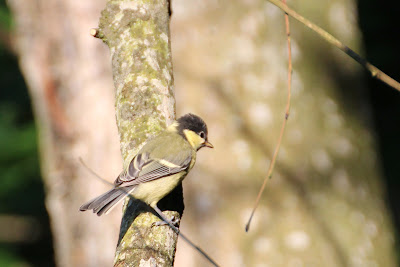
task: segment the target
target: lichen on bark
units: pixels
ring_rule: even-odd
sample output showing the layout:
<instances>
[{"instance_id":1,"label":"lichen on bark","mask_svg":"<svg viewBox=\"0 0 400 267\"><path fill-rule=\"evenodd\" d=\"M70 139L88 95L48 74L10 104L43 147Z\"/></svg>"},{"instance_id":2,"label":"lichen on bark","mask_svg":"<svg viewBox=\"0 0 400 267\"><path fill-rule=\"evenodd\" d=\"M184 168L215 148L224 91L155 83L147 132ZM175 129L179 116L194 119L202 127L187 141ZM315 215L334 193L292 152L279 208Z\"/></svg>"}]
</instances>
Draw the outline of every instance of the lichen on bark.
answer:
<instances>
[{"instance_id":1,"label":"lichen on bark","mask_svg":"<svg viewBox=\"0 0 400 267\"><path fill-rule=\"evenodd\" d=\"M102 13L99 27L110 49L112 59L114 82L116 90L116 113L121 143L122 154L125 159L130 156L129 152L136 149L148 138L166 127L166 123L170 123L174 117L173 81L169 36L168 1L109 1Z\"/></svg>"},{"instance_id":2,"label":"lichen on bark","mask_svg":"<svg viewBox=\"0 0 400 267\"><path fill-rule=\"evenodd\" d=\"M113 76L116 93L116 116L121 145L121 150L126 165L146 140L163 130L175 118L175 105L169 31L169 1L163 0L133 1L109 0L100 19L99 28L101 39L109 46L112 59ZM144 212L147 208L135 200L130 200L126 206L121 225L120 237L114 262L115 266L147 266L150 262L160 266L169 266L173 265L177 236L169 227L152 227L153 222L159 219L149 212ZM179 208L172 207L168 215L180 216ZM178 197L177 203L182 203L182 197L181 190L178 190L174 197Z\"/></svg>"}]
</instances>

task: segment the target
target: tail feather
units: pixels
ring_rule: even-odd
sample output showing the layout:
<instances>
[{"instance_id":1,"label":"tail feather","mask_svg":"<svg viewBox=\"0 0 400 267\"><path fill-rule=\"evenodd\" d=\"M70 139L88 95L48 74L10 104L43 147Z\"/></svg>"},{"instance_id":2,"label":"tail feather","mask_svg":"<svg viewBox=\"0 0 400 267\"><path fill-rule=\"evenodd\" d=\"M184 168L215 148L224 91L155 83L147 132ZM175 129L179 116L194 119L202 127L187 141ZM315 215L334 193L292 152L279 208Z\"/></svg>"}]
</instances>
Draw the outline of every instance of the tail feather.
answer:
<instances>
[{"instance_id":1,"label":"tail feather","mask_svg":"<svg viewBox=\"0 0 400 267\"><path fill-rule=\"evenodd\" d=\"M125 196L124 191L123 191L119 189L113 189L109 191L93 200L93 201L89 206L88 208L93 210L93 212L97 212L97 210L109 203L113 201L116 198L120 196Z\"/></svg>"},{"instance_id":2,"label":"tail feather","mask_svg":"<svg viewBox=\"0 0 400 267\"><path fill-rule=\"evenodd\" d=\"M119 202L125 198L126 194L121 194L111 201L105 204L105 205L98 209L94 210L94 212L96 212L98 216L101 216L103 214L108 214Z\"/></svg>"},{"instance_id":3,"label":"tail feather","mask_svg":"<svg viewBox=\"0 0 400 267\"><path fill-rule=\"evenodd\" d=\"M99 196L94 199L91 200L80 207L80 211L93 210L93 212L100 216L103 214L107 214L111 209L134 190L135 186L127 186L129 187L119 188L114 188Z\"/></svg>"}]
</instances>

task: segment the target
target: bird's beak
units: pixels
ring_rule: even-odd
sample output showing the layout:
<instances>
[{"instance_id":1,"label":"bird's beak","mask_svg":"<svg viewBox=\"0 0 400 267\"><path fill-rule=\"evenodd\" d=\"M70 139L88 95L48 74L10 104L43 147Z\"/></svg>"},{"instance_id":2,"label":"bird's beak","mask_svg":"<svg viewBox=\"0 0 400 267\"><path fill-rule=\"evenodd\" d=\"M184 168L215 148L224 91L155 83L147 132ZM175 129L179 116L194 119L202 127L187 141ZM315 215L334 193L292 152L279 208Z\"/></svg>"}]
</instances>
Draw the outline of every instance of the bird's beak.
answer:
<instances>
[{"instance_id":1,"label":"bird's beak","mask_svg":"<svg viewBox=\"0 0 400 267\"><path fill-rule=\"evenodd\" d=\"M210 142L206 141L205 141L204 145L207 147L211 148L215 148L214 147Z\"/></svg>"}]
</instances>

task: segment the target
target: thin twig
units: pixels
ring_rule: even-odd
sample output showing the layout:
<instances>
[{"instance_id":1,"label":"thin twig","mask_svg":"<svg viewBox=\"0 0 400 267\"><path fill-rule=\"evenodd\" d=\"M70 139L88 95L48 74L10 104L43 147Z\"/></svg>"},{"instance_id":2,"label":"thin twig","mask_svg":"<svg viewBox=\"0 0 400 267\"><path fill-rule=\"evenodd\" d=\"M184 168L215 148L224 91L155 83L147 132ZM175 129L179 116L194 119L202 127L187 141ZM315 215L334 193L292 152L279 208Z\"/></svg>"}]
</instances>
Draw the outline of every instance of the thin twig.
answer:
<instances>
[{"instance_id":1,"label":"thin twig","mask_svg":"<svg viewBox=\"0 0 400 267\"><path fill-rule=\"evenodd\" d=\"M207 259L210 263L216 267L219 267L219 265L204 251L190 240L176 227L168 220L162 212L157 206L153 207L153 208L156 212L161 218L164 222L168 224L168 225L175 233L179 235L190 245L194 248Z\"/></svg>"},{"instance_id":2,"label":"thin twig","mask_svg":"<svg viewBox=\"0 0 400 267\"><path fill-rule=\"evenodd\" d=\"M153 209L160 217L175 233L179 235L191 246L196 250L211 263L214 267L219 267L219 265L203 250L198 246L196 245L185 235L176 227L169 221L158 207L153 207ZM114 184L111 183L103 178L94 171L89 167L87 166L81 157L79 157L79 160L82 165L93 175L104 183L106 184L114 187ZM127 196L133 198L133 197L126 189ZM122 191L123 190L125 189L121 187Z\"/></svg>"},{"instance_id":3,"label":"thin twig","mask_svg":"<svg viewBox=\"0 0 400 267\"><path fill-rule=\"evenodd\" d=\"M89 167L87 166L81 157L79 157L79 160L82 165L94 176L105 184L107 185L111 185L114 186L114 185L105 179L103 178L95 172Z\"/></svg>"},{"instance_id":4,"label":"thin twig","mask_svg":"<svg viewBox=\"0 0 400 267\"><path fill-rule=\"evenodd\" d=\"M272 175L282 140L284 133L287 121L289 117L290 111L291 90L292 72L292 65L291 44L290 31L289 18L286 12L285 14L285 20L287 40L288 52L288 87L287 101L285 111L285 115L278 140L274 153L273 157L271 161L267 175L259 191L254 207L247 223L245 227L246 233L249 230L251 222L260 200L268 180L272 177ZM283 0L283 3L286 4L286 0Z\"/></svg>"},{"instance_id":5,"label":"thin twig","mask_svg":"<svg viewBox=\"0 0 400 267\"><path fill-rule=\"evenodd\" d=\"M287 6L286 3L279 0L267 0L276 6L284 11L284 12L300 22L315 32L319 35L329 43L335 46L344 52L360 64L370 72L371 76L376 78L380 80L395 89L400 91L400 83L395 80L386 74L363 58L358 54L329 33L307 19L300 15L296 12Z\"/></svg>"}]
</instances>

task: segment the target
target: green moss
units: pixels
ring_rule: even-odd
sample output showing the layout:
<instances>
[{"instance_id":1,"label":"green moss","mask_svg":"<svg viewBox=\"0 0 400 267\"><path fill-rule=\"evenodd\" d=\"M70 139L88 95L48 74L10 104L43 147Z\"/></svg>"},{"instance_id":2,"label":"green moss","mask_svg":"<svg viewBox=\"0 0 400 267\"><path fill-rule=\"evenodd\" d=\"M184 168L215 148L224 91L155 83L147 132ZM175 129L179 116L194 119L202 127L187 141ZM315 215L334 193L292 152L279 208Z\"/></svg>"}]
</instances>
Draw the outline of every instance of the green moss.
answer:
<instances>
[{"instance_id":1,"label":"green moss","mask_svg":"<svg viewBox=\"0 0 400 267\"><path fill-rule=\"evenodd\" d=\"M107 41L108 40L115 40L115 33L117 32L115 28L111 27L114 25L110 22L112 22L116 13L119 12L119 8L117 4L117 1L109 1L105 9L101 12L101 16L99 22L99 27L104 34Z\"/></svg>"}]
</instances>

